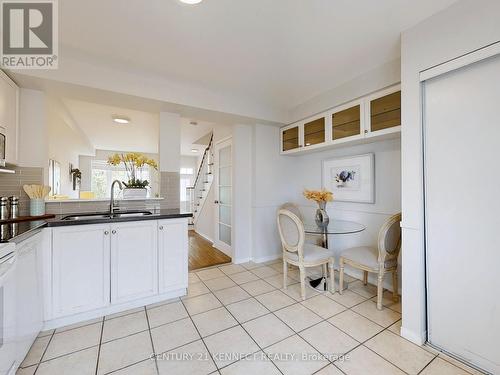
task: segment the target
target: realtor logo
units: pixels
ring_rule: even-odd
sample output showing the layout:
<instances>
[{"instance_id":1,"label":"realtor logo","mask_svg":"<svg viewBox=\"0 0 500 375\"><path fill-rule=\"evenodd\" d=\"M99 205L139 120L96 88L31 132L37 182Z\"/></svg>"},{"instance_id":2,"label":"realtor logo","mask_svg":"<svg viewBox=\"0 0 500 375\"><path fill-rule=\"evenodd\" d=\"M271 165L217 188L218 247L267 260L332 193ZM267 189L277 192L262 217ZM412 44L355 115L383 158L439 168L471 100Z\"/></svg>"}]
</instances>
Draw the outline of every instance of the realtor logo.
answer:
<instances>
[{"instance_id":1,"label":"realtor logo","mask_svg":"<svg viewBox=\"0 0 500 375\"><path fill-rule=\"evenodd\" d=\"M0 60L2 68L13 69L56 69L58 58L57 21L57 0L34 0L27 2L1 0L1 26L2 32L1 43L1 55Z\"/></svg>"}]
</instances>

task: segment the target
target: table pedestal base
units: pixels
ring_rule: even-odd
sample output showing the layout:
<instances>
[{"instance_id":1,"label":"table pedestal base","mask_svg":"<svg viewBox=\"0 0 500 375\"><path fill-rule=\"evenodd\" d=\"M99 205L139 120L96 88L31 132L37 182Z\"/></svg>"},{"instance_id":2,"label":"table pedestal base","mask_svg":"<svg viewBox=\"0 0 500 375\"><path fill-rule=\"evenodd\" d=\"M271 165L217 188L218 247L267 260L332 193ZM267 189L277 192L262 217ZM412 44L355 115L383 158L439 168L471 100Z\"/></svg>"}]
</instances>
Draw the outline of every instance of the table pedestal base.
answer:
<instances>
[{"instance_id":1,"label":"table pedestal base","mask_svg":"<svg viewBox=\"0 0 500 375\"><path fill-rule=\"evenodd\" d=\"M309 281L306 281L310 287L320 292L323 292L328 291L328 283L330 278L321 276L322 277L316 278L308 277ZM338 272L335 272L335 276L334 280L335 286L335 290L338 291L339 285L339 277ZM343 290L346 290L348 286L348 283L344 280Z\"/></svg>"}]
</instances>

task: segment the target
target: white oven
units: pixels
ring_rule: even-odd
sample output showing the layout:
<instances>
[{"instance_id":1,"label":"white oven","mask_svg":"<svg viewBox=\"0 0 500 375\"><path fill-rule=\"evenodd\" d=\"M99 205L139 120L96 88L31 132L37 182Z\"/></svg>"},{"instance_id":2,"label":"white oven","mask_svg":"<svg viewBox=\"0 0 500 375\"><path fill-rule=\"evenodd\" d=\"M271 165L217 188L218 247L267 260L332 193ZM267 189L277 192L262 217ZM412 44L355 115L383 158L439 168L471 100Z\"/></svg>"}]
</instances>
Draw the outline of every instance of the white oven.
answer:
<instances>
[{"instance_id":1,"label":"white oven","mask_svg":"<svg viewBox=\"0 0 500 375\"><path fill-rule=\"evenodd\" d=\"M14 374L17 348L16 335L16 281L15 277L16 261L16 254L14 253L15 245L11 243L0 243L0 375Z\"/></svg>"}]
</instances>

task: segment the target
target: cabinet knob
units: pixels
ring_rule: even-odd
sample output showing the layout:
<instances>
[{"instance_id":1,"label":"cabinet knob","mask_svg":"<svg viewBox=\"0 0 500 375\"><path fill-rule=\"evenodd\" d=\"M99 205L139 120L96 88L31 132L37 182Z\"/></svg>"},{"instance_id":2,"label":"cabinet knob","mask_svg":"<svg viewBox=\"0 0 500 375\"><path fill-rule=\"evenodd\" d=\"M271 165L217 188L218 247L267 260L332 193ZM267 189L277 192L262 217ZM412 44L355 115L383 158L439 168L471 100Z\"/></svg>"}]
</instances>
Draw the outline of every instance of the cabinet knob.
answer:
<instances>
[{"instance_id":1,"label":"cabinet knob","mask_svg":"<svg viewBox=\"0 0 500 375\"><path fill-rule=\"evenodd\" d=\"M163 226L159 226L159 230L163 230Z\"/></svg>"},{"instance_id":2,"label":"cabinet knob","mask_svg":"<svg viewBox=\"0 0 500 375\"><path fill-rule=\"evenodd\" d=\"M112 234L116 234L116 230L112 230Z\"/></svg>"},{"instance_id":3,"label":"cabinet knob","mask_svg":"<svg viewBox=\"0 0 500 375\"><path fill-rule=\"evenodd\" d=\"M109 231L105 230L107 231L104 231L104 235L109 235Z\"/></svg>"},{"instance_id":4,"label":"cabinet knob","mask_svg":"<svg viewBox=\"0 0 500 375\"><path fill-rule=\"evenodd\" d=\"M219 201L217 200L214 201L215 204L219 204Z\"/></svg>"}]
</instances>

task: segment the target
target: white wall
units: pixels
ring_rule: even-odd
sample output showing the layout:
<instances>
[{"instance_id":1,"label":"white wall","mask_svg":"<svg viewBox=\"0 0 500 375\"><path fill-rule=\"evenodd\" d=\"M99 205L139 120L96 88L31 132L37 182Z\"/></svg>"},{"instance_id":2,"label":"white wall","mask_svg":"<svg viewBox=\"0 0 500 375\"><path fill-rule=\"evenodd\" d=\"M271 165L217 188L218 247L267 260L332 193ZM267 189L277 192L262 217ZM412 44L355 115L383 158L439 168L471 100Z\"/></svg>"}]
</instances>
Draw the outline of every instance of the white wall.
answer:
<instances>
[{"instance_id":1,"label":"white wall","mask_svg":"<svg viewBox=\"0 0 500 375\"><path fill-rule=\"evenodd\" d=\"M172 113L160 112L160 124L159 145L160 163L159 167L161 172L175 172L179 173L180 163L181 126L180 119L180 115Z\"/></svg>"},{"instance_id":2,"label":"white wall","mask_svg":"<svg viewBox=\"0 0 500 375\"><path fill-rule=\"evenodd\" d=\"M403 283L402 292L403 312L402 335L418 344L426 341L425 283L424 242L423 223L424 219L422 181L422 142L420 86L419 81L419 72L426 69L500 40L500 25L498 16L500 12L500 2L496 0L463 0L442 11L402 34L402 63L401 72L402 94L402 185L403 235L402 264Z\"/></svg>"}]
</instances>

